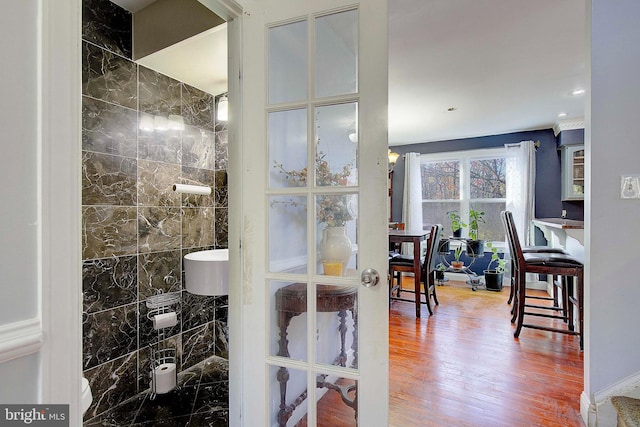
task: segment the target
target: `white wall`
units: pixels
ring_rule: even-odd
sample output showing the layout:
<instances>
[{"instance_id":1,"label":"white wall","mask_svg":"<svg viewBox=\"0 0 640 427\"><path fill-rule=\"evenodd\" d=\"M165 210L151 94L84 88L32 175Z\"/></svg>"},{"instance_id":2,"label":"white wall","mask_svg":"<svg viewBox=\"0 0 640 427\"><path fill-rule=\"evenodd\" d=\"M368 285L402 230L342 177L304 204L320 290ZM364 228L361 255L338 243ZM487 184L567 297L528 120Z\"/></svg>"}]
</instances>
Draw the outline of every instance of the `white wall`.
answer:
<instances>
[{"instance_id":1,"label":"white wall","mask_svg":"<svg viewBox=\"0 0 640 427\"><path fill-rule=\"evenodd\" d=\"M2 243L0 249L0 343L0 383L13 385L0 394L0 402L31 403L37 402L40 390L39 377L40 372L38 355L24 355L32 350L21 350L16 343L16 337L22 337L32 329L19 321L38 317L38 237L39 233L37 176L38 124L38 48L38 0L22 0L4 3L0 20L0 50L3 59L0 74L1 93L0 100L0 137L2 149L0 160L0 179L2 183L0 211L0 234Z\"/></svg>"},{"instance_id":2,"label":"white wall","mask_svg":"<svg viewBox=\"0 0 640 427\"><path fill-rule=\"evenodd\" d=\"M41 372L39 368L39 352L14 359L0 364L0 381L3 384L11 384L11 386L6 386L0 387L0 403L5 404L17 404L34 403L39 402L39 398L40 390L38 386L40 379Z\"/></svg>"},{"instance_id":3,"label":"white wall","mask_svg":"<svg viewBox=\"0 0 640 427\"><path fill-rule=\"evenodd\" d=\"M0 250L0 384L12 384L0 396L0 402L70 404L70 426L80 425L78 405L81 372L80 333L80 180L77 172L80 166L80 37L81 9L80 0L22 0L4 3L0 23L0 49L3 59L0 75L0 136L3 152L0 162L0 177L3 183L0 229L2 244Z\"/></svg>"},{"instance_id":4,"label":"white wall","mask_svg":"<svg viewBox=\"0 0 640 427\"><path fill-rule=\"evenodd\" d=\"M37 316L37 310L37 190L36 186L37 156L37 30L36 26L37 0L10 2L0 17L0 48L3 58L1 77L3 87L0 99L0 123L3 155L1 160L0 175L2 182L2 196L0 230L2 241L0 248L0 274L3 298L0 299L0 325Z\"/></svg>"},{"instance_id":5,"label":"white wall","mask_svg":"<svg viewBox=\"0 0 640 427\"><path fill-rule=\"evenodd\" d=\"M586 125L586 138L588 170L587 177L589 183L585 206L587 260L586 299L585 393L593 401L593 394L640 372L639 310L640 288L637 277L638 251L640 240L640 200L620 200L620 173L640 174L640 137L638 125L638 116L640 112L640 86L637 81L640 67L640 27L637 19L640 14L640 3L636 0L592 0L586 4L591 6L591 89Z\"/></svg>"}]
</instances>

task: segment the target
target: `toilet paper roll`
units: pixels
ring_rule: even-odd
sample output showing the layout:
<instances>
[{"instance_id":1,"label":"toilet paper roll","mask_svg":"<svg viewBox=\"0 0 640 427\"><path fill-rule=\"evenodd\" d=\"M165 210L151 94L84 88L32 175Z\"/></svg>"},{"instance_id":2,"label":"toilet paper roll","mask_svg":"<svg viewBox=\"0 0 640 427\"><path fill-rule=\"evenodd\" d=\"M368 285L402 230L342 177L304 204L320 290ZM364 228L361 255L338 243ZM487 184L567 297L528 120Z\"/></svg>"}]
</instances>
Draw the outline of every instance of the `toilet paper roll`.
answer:
<instances>
[{"instance_id":1,"label":"toilet paper roll","mask_svg":"<svg viewBox=\"0 0 640 427\"><path fill-rule=\"evenodd\" d=\"M182 184L173 184L173 191L180 193L194 194L203 195L207 195L211 194L211 187L205 186L192 185Z\"/></svg>"},{"instance_id":2,"label":"toilet paper roll","mask_svg":"<svg viewBox=\"0 0 640 427\"><path fill-rule=\"evenodd\" d=\"M176 363L164 363L153 369L152 376L152 390L157 394L163 394L173 390L176 386Z\"/></svg>"},{"instance_id":3,"label":"toilet paper roll","mask_svg":"<svg viewBox=\"0 0 640 427\"><path fill-rule=\"evenodd\" d=\"M160 314L153 316L153 327L157 330L161 329L175 326L177 323L177 316L175 312L170 312L166 313Z\"/></svg>"}]
</instances>

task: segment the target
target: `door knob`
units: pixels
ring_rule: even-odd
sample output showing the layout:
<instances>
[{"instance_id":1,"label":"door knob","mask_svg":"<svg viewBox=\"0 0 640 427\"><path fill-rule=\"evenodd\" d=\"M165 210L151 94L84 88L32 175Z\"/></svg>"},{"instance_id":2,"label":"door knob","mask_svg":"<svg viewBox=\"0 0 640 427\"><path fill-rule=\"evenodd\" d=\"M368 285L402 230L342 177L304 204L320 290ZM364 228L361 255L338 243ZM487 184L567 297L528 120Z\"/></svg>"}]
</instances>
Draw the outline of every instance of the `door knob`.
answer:
<instances>
[{"instance_id":1,"label":"door knob","mask_svg":"<svg viewBox=\"0 0 640 427\"><path fill-rule=\"evenodd\" d=\"M371 268L366 268L361 274L361 284L368 288L376 286L380 280L380 275L375 269Z\"/></svg>"}]
</instances>

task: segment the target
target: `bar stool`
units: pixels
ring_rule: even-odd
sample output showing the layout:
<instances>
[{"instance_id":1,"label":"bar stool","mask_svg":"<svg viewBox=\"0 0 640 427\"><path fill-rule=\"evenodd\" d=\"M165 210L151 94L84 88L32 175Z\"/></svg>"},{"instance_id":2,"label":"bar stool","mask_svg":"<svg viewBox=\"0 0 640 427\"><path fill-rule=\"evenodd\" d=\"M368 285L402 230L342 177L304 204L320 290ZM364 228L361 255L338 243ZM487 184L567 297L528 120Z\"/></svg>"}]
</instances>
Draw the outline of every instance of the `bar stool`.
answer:
<instances>
[{"instance_id":1,"label":"bar stool","mask_svg":"<svg viewBox=\"0 0 640 427\"><path fill-rule=\"evenodd\" d=\"M583 331L584 267L582 263L566 254L558 253L523 253L515 228L512 213L504 210L501 215L506 228L510 249L515 262L515 280L516 290L514 296L515 316L517 321L514 337L518 338L523 327L579 336L580 349L583 350ZM558 307L540 306L526 303L527 298L526 291L526 273L545 274L562 277L563 289L563 315L549 314L526 310L529 309L558 310ZM524 322L525 316L534 316L555 319L561 319L569 325L564 329ZM578 310L578 331L575 331L573 320L573 306ZM578 278L575 283L576 295L573 295L573 278Z\"/></svg>"},{"instance_id":2,"label":"bar stool","mask_svg":"<svg viewBox=\"0 0 640 427\"><path fill-rule=\"evenodd\" d=\"M558 297L558 290L560 287L563 300L567 292L567 284L566 280L556 281L556 276L552 276L553 289L552 290L553 293L551 297L537 296L529 296L533 299L553 301L553 306L562 310L565 317L567 316L567 304L559 302ZM535 254L552 253L571 255L562 248L555 248L548 246L521 246L523 254L533 253ZM511 304L513 300L517 288L515 280L516 276L515 260L512 257L511 262L510 295L507 304ZM515 224L510 225L506 223L504 214L500 214L508 240L512 229L516 232ZM517 315L516 305L514 304L511 311L512 317L511 323L515 322Z\"/></svg>"}]
</instances>

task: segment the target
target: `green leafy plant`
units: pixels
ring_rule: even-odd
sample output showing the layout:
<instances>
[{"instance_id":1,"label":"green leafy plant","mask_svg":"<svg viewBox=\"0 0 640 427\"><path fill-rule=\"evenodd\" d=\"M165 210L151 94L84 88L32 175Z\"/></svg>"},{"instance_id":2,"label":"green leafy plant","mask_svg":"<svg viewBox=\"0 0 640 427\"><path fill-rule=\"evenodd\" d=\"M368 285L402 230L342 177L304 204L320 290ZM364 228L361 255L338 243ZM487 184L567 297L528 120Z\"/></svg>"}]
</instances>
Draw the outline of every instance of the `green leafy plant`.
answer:
<instances>
[{"instance_id":1,"label":"green leafy plant","mask_svg":"<svg viewBox=\"0 0 640 427\"><path fill-rule=\"evenodd\" d=\"M493 270L497 273L502 273L505 271L506 261L505 259L500 257L498 253L498 249L489 242L486 246L492 251L491 259L487 267L487 270L492 270L491 267L495 262L495 267Z\"/></svg>"},{"instance_id":2,"label":"green leafy plant","mask_svg":"<svg viewBox=\"0 0 640 427\"><path fill-rule=\"evenodd\" d=\"M484 217L485 213L484 211L478 211L473 209L469 211L469 235L470 239L474 240L478 240L479 232L479 223L485 223Z\"/></svg>"},{"instance_id":3,"label":"green leafy plant","mask_svg":"<svg viewBox=\"0 0 640 427\"><path fill-rule=\"evenodd\" d=\"M460 261L460 257L463 252L463 245L460 245L455 249L454 254L454 258L456 262Z\"/></svg>"},{"instance_id":4,"label":"green leafy plant","mask_svg":"<svg viewBox=\"0 0 640 427\"><path fill-rule=\"evenodd\" d=\"M447 211L447 215L451 222L451 223L452 232L455 233L468 225L461 221L461 218L457 210Z\"/></svg>"}]
</instances>

